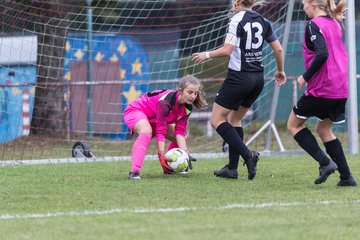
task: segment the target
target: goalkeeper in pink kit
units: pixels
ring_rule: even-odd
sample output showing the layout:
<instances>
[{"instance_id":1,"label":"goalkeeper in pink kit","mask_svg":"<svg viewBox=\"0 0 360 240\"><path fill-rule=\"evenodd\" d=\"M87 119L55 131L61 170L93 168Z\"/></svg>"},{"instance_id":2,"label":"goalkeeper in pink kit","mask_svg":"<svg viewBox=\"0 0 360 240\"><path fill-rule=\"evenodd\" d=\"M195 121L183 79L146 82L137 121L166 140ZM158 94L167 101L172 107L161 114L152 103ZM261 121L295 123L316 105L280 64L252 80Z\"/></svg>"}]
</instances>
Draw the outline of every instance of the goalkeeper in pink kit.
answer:
<instances>
[{"instance_id":1,"label":"goalkeeper in pink kit","mask_svg":"<svg viewBox=\"0 0 360 240\"><path fill-rule=\"evenodd\" d=\"M186 144L186 130L189 117L192 111L192 104L200 109L205 108L207 105L201 85L198 79L190 75L181 78L177 90L155 90L147 93L130 103L125 110L124 115L124 121L133 134L138 134L133 146L132 153L131 171L128 178L131 180L140 180L140 174L144 159L150 142L153 137L156 137L159 161L165 173L172 174L172 169L165 163L171 160L165 157L165 139L171 140L168 151L173 148L178 147L188 152Z\"/></svg>"}]
</instances>

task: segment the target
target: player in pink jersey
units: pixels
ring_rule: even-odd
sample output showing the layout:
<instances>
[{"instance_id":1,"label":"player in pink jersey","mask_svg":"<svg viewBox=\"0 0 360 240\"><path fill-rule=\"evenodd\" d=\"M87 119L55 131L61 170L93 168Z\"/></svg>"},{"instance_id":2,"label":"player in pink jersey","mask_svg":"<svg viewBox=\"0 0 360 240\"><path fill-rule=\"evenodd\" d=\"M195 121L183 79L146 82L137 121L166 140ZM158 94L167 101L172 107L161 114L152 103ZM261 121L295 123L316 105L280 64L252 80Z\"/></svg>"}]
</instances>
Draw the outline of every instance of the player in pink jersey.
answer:
<instances>
[{"instance_id":1,"label":"player in pink jersey","mask_svg":"<svg viewBox=\"0 0 360 240\"><path fill-rule=\"evenodd\" d=\"M356 182L350 171L341 143L332 130L333 123L340 123L345 121L345 107L348 95L348 62L347 53L342 40L342 30L339 22L344 18L344 12L346 5L345 0L340 0L337 5L333 0L303 0L302 2L304 11L311 20L306 25L303 47L303 52L306 71L300 76L297 79L300 89L305 85L307 86L305 93L299 100L293 110L290 114L287 125L288 129L294 136L299 145L319 163L319 175L314 184L320 184L326 181L329 175L338 170L340 174L340 180L336 186L356 186ZM330 158L322 151L315 138L308 128L304 126L304 121L313 116L319 119L316 130L320 138L325 145L326 151Z\"/></svg>"},{"instance_id":2,"label":"player in pink jersey","mask_svg":"<svg viewBox=\"0 0 360 240\"><path fill-rule=\"evenodd\" d=\"M138 135L133 146L132 153L132 161L131 170L129 174L129 179L134 180L140 180L140 175L141 169L148 146L152 138L156 137L159 161L165 173L171 174L173 170L165 163L171 160L164 156L165 148L165 138L171 141L169 149L178 147L188 152L186 144L186 131L188 120L192 110L192 104L201 109L207 106L201 84L198 79L190 75L181 79L177 90L154 90L143 95L130 103L125 110L124 115L124 120L126 124L132 132Z\"/></svg>"}]
</instances>

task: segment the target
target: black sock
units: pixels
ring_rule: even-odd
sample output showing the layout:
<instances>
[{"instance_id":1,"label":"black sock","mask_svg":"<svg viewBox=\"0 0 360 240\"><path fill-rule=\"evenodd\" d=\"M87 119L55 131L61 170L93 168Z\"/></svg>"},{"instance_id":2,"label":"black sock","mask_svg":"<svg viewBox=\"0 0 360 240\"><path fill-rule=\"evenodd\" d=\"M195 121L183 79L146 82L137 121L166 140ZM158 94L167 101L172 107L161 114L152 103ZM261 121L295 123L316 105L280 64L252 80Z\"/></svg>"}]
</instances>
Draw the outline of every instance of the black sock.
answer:
<instances>
[{"instance_id":1,"label":"black sock","mask_svg":"<svg viewBox=\"0 0 360 240\"><path fill-rule=\"evenodd\" d=\"M318 144L316 139L307 127L302 129L298 133L294 135L294 138L303 149L321 165L319 166L326 166L329 164L330 160L326 155L321 149Z\"/></svg>"},{"instance_id":2,"label":"black sock","mask_svg":"<svg viewBox=\"0 0 360 240\"><path fill-rule=\"evenodd\" d=\"M229 145L229 163L228 165L229 169L237 169L238 167L239 160L240 156L239 152L237 152L234 148ZM244 135L243 128L241 127L234 127L234 128L238 134L242 141Z\"/></svg>"},{"instance_id":3,"label":"black sock","mask_svg":"<svg viewBox=\"0 0 360 240\"><path fill-rule=\"evenodd\" d=\"M216 130L220 135L229 145L229 147L231 147L241 155L244 160L247 160L250 156L250 152L249 150L243 142L234 127L227 122L222 122L216 129Z\"/></svg>"},{"instance_id":4,"label":"black sock","mask_svg":"<svg viewBox=\"0 0 360 240\"><path fill-rule=\"evenodd\" d=\"M342 146L340 141L336 138L337 139L324 143L326 150L326 151L335 163L337 164L339 173L340 173L340 177L342 180L346 180L350 178L351 173L348 165L346 159Z\"/></svg>"}]
</instances>

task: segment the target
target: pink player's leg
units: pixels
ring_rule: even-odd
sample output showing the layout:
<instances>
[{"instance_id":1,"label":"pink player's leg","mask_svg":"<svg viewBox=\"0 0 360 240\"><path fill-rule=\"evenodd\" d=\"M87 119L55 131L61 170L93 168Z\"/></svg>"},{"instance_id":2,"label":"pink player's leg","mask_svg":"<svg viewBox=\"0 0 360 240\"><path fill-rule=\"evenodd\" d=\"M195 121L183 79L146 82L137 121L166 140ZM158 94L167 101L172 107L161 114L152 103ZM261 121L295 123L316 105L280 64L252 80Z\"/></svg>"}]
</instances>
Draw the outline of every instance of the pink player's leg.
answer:
<instances>
[{"instance_id":1,"label":"pink player's leg","mask_svg":"<svg viewBox=\"0 0 360 240\"><path fill-rule=\"evenodd\" d=\"M132 151L132 159L131 172L133 172L137 171L140 173L147 150L149 144L151 140L151 134L147 133L140 133L136 140L135 140Z\"/></svg>"}]
</instances>

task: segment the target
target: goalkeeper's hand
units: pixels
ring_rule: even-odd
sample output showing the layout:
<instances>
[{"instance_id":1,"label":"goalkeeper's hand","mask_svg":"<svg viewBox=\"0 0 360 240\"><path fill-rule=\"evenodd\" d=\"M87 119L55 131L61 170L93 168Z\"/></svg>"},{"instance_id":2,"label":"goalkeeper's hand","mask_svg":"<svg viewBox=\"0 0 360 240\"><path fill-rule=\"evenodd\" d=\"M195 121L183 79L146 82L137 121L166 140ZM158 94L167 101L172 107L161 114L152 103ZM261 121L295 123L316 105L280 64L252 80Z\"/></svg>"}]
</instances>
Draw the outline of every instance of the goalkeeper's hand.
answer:
<instances>
[{"instance_id":1,"label":"goalkeeper's hand","mask_svg":"<svg viewBox=\"0 0 360 240\"><path fill-rule=\"evenodd\" d=\"M173 172L173 171L167 164L167 162L172 162L172 159L169 158L165 156L163 152L159 152L158 155L159 161L164 171L164 173L168 174L172 174Z\"/></svg>"}]
</instances>

